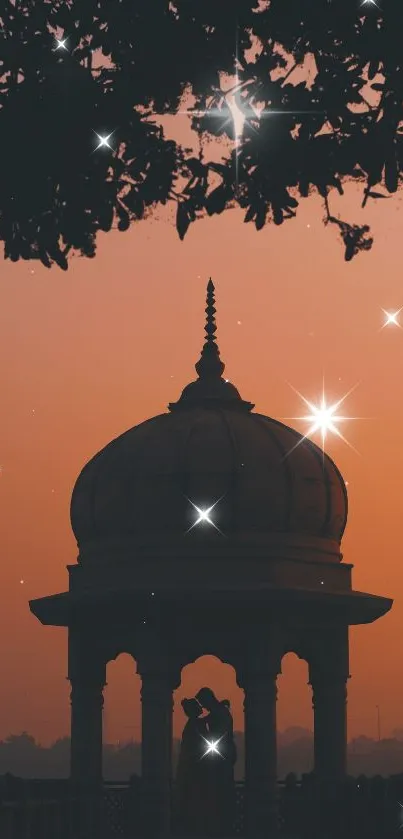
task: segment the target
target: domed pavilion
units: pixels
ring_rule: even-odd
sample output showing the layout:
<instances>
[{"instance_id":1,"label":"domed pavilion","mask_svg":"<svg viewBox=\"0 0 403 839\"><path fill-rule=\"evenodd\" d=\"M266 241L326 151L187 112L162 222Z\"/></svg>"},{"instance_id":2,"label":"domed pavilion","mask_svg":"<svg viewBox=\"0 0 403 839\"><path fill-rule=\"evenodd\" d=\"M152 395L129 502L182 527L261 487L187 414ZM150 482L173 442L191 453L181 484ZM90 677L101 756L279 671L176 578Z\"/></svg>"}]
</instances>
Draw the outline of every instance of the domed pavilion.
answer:
<instances>
[{"instance_id":1,"label":"domed pavilion","mask_svg":"<svg viewBox=\"0 0 403 839\"><path fill-rule=\"evenodd\" d=\"M204 654L214 655L234 667L237 682L244 692L245 732L245 814L248 839L269 835L276 822L276 681L283 656L291 650L308 663L313 698L315 775L322 785L338 783L346 775L346 687L349 676L348 626L373 622L390 610L391 599L352 590L352 565L342 561L341 542L347 519L346 484L333 461L309 440L282 423L253 411L254 405L242 399L234 385L223 378L224 368L216 341L214 286L208 283L206 336L200 359L196 365L198 379L185 387L178 401L169 405L169 411L139 424L112 441L85 466L77 480L71 501L71 520L79 551L77 564L69 566L69 591L30 601L31 611L43 624L68 627L68 677L71 683L71 777L82 784L102 783L102 707L107 663L123 652L133 655L142 681L142 785L150 836L166 839L171 833L172 745L173 691L180 685L182 668Z\"/></svg>"}]
</instances>

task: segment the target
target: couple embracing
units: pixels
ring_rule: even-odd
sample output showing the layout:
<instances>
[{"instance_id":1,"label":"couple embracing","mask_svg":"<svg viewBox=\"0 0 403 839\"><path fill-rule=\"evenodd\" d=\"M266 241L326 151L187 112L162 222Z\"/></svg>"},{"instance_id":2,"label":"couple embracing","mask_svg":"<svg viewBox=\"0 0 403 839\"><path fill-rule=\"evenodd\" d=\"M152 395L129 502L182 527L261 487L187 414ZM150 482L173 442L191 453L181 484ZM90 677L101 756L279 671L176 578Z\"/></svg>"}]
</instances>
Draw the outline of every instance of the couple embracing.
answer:
<instances>
[{"instance_id":1,"label":"couple embracing","mask_svg":"<svg viewBox=\"0 0 403 839\"><path fill-rule=\"evenodd\" d=\"M176 782L176 797L177 831L184 836L197 836L226 837L232 834L235 800L234 766L236 761L236 750L233 733L233 721L228 700L219 701L210 688L205 687L200 689L194 699L184 699L181 704L188 719L183 730L179 755Z\"/></svg>"}]
</instances>

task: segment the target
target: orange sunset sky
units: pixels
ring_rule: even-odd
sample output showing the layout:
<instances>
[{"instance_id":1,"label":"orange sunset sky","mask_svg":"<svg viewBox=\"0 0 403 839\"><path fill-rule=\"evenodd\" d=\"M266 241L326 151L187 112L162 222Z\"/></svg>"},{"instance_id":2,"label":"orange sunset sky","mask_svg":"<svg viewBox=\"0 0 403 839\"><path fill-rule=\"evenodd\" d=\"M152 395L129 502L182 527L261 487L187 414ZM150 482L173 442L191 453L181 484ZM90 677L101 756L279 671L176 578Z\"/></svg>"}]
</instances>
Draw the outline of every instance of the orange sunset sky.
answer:
<instances>
[{"instance_id":1,"label":"orange sunset sky","mask_svg":"<svg viewBox=\"0 0 403 839\"><path fill-rule=\"evenodd\" d=\"M227 376L239 388L242 397L255 403L257 411L284 421L305 433L307 424L297 419L308 411L290 384L312 401L319 400L324 375L326 397L334 402L359 383L339 412L354 418L341 428L353 449L336 437L328 438L326 449L348 482L349 518L343 544L344 559L354 564L353 588L395 598L391 613L374 624L350 630L349 738L362 734L377 737L377 705L381 715L382 737L403 726L402 598L403 444L403 330L393 326L383 329L383 309L395 310L403 306L401 255L402 198L397 196L360 210L360 189L351 185L344 199L333 199L332 208L347 220L370 223L375 239L373 250L346 264L336 228L323 226L321 201L316 196L302 201L296 218L279 228L270 225L258 234L237 209L192 225L183 244L178 240L169 207L124 233L99 234L97 259L72 258L68 273L31 263L2 262L0 285L0 547L1 551L0 738L26 729L44 744L69 733L69 685L67 681L67 630L42 626L29 611L28 600L67 589L66 565L74 562L78 551L69 524L69 501L74 482L84 464L109 441L132 426L165 410L195 376L194 367L202 347L206 283L211 275L216 286L218 341ZM105 739L111 742L140 736L140 680L130 659L124 655L108 666L105 694ZM184 722L179 699L192 694L204 683L231 699L236 728L242 728L242 692L236 687L233 669L206 657L185 669L181 687L175 694L175 735L179 735ZM313 726L307 665L288 654L278 681L278 726Z\"/></svg>"}]
</instances>

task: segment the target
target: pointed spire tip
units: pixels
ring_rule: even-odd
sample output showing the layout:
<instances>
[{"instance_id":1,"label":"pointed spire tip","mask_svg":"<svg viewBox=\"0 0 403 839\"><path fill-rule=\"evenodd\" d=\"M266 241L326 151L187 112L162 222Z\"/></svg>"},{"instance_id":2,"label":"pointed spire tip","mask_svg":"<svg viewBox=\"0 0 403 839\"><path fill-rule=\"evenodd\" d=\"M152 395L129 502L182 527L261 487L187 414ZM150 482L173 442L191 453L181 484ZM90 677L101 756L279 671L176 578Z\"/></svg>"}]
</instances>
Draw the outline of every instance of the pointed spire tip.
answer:
<instances>
[{"instance_id":1,"label":"pointed spire tip","mask_svg":"<svg viewBox=\"0 0 403 839\"><path fill-rule=\"evenodd\" d=\"M217 329L215 319L215 306L214 285L210 277L207 286L206 309L205 342L202 350L200 359L195 366L196 371L200 379L207 378L220 378L225 368L225 364L221 361L215 335Z\"/></svg>"},{"instance_id":2,"label":"pointed spire tip","mask_svg":"<svg viewBox=\"0 0 403 839\"><path fill-rule=\"evenodd\" d=\"M211 278L207 282L206 309L205 342L202 349L200 358L195 366L198 377L197 381L191 383L185 387L178 402L169 404L169 410L184 410L194 407L210 407L219 406L249 412L254 408L253 404L242 400L236 388L222 378L225 366L221 359L215 336L216 330L214 285Z\"/></svg>"}]
</instances>

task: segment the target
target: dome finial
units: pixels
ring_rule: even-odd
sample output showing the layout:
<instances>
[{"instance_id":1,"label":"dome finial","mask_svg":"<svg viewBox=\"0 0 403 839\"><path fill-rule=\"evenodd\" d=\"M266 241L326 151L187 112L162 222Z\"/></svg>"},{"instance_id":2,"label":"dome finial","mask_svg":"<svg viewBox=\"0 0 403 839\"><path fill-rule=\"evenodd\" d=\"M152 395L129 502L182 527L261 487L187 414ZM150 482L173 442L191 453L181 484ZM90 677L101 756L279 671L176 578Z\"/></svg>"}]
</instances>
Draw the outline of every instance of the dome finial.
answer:
<instances>
[{"instance_id":1,"label":"dome finial","mask_svg":"<svg viewBox=\"0 0 403 839\"><path fill-rule=\"evenodd\" d=\"M200 359L195 366L196 371L200 379L213 378L220 378L225 368L225 364L221 361L219 350L216 341L215 333L217 329L215 319L215 315L216 311L215 306L214 285L210 277L207 287L206 307L205 311L207 316L205 329L206 339L202 350Z\"/></svg>"},{"instance_id":2,"label":"dome finial","mask_svg":"<svg viewBox=\"0 0 403 839\"><path fill-rule=\"evenodd\" d=\"M215 336L216 331L214 286L210 277L207 287L206 325L205 330L206 335L200 358L195 367L199 378L185 387L178 402L169 404L169 411L184 410L195 408L228 408L249 412L253 409L254 405L241 399L239 392L228 380L224 380L222 376L225 366L221 359Z\"/></svg>"}]
</instances>

